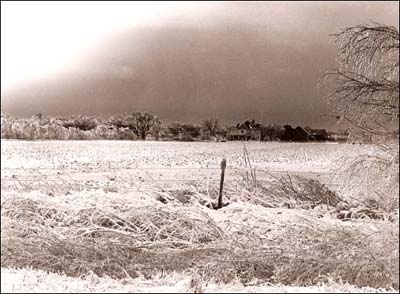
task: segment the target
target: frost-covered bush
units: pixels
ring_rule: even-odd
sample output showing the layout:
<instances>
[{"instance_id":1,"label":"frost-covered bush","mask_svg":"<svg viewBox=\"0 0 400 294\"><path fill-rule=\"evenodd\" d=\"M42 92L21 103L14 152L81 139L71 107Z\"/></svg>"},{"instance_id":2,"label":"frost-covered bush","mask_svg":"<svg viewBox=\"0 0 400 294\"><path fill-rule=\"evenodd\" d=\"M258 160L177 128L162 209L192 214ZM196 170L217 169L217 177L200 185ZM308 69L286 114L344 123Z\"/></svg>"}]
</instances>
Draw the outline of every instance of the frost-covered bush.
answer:
<instances>
[{"instance_id":1,"label":"frost-covered bush","mask_svg":"<svg viewBox=\"0 0 400 294\"><path fill-rule=\"evenodd\" d=\"M2 113L1 116L1 138L8 139L37 140L45 139L46 140L94 140L98 139L113 140L137 140L138 136L129 127L124 124L124 120L119 121L115 118L104 120L96 118L83 116L59 117L55 117L35 115L30 118L14 118Z\"/></svg>"}]
</instances>

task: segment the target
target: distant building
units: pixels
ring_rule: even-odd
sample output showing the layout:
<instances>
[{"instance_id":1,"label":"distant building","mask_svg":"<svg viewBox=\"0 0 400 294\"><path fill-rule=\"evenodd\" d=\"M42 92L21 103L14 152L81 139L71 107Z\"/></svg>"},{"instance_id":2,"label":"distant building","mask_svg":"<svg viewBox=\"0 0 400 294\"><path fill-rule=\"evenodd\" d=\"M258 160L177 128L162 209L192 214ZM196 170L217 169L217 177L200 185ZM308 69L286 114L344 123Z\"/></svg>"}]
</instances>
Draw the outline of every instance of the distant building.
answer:
<instances>
[{"instance_id":1,"label":"distant building","mask_svg":"<svg viewBox=\"0 0 400 294\"><path fill-rule=\"evenodd\" d=\"M320 141L324 141L328 140L328 134L326 130L324 129L311 129L309 130L310 138L311 140Z\"/></svg>"},{"instance_id":2,"label":"distant building","mask_svg":"<svg viewBox=\"0 0 400 294\"><path fill-rule=\"evenodd\" d=\"M242 123L238 123L235 127L230 128L227 133L227 139L231 141L234 140L256 140L261 141L262 135L262 125L254 122L256 121L254 120L251 121L247 120L246 121Z\"/></svg>"},{"instance_id":3,"label":"distant building","mask_svg":"<svg viewBox=\"0 0 400 294\"><path fill-rule=\"evenodd\" d=\"M285 125L284 128L285 129L283 135L282 134L281 140L286 141L298 141L302 142L310 140L311 134L307 131L301 127L299 127L299 126L294 129L289 125Z\"/></svg>"}]
</instances>

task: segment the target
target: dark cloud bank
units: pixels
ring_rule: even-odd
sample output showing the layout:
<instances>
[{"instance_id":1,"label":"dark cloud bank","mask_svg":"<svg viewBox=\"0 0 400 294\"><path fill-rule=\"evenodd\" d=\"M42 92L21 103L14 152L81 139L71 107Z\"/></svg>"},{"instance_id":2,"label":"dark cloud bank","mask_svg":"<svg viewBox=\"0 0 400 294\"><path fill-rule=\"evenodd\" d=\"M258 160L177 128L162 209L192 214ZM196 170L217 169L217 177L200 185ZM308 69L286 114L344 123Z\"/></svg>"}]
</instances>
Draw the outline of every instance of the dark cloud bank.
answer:
<instances>
[{"instance_id":1,"label":"dark cloud bank","mask_svg":"<svg viewBox=\"0 0 400 294\"><path fill-rule=\"evenodd\" d=\"M331 128L334 121L322 117L329 109L322 97L324 93L317 88L318 81L325 70L335 65L336 45L329 43L329 35L344 27L374 20L398 26L398 6L397 2L379 4L374 2L346 4L342 2L329 4L317 3L280 4L278 11L271 8L272 3L216 3L213 14L191 22L177 18L175 22L167 23L162 26L128 29L116 33L82 59L79 67L62 75L35 82L29 82L2 94L2 111L21 116L29 116L36 112L61 115L76 113L103 116L132 111L148 111L158 115L165 122L177 121L198 122L207 117L217 117L225 123L234 123L250 117L265 123L287 123Z\"/></svg>"}]
</instances>

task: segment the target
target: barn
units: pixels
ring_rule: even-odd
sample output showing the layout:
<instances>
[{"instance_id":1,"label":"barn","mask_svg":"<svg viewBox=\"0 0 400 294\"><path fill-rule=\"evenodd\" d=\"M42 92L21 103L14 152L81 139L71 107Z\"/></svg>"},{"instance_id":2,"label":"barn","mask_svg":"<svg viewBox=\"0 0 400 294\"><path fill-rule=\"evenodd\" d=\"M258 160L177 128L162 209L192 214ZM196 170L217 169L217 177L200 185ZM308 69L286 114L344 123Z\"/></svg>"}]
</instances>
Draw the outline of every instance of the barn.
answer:
<instances>
[{"instance_id":1,"label":"barn","mask_svg":"<svg viewBox=\"0 0 400 294\"><path fill-rule=\"evenodd\" d=\"M291 125L285 125L284 128L285 129L283 134L281 140L286 141L298 141L302 142L310 140L310 133L306 131L306 130L299 126L294 129L293 129Z\"/></svg>"}]
</instances>

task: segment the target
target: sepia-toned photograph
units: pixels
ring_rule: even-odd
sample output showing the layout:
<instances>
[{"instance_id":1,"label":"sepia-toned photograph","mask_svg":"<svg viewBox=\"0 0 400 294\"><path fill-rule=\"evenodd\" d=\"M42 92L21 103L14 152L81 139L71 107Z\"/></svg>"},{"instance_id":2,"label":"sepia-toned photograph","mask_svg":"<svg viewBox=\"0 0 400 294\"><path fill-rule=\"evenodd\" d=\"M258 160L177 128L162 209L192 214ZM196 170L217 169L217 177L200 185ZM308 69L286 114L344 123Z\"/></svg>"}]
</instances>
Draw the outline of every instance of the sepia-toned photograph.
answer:
<instances>
[{"instance_id":1,"label":"sepia-toned photograph","mask_svg":"<svg viewBox=\"0 0 400 294\"><path fill-rule=\"evenodd\" d=\"M1 293L399 293L399 1L1 1Z\"/></svg>"}]
</instances>

